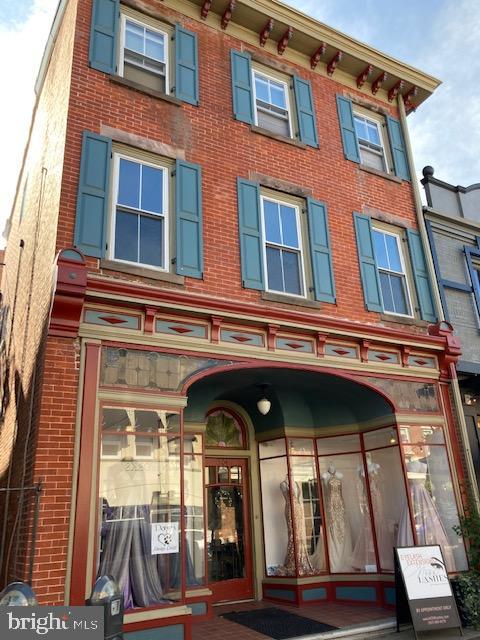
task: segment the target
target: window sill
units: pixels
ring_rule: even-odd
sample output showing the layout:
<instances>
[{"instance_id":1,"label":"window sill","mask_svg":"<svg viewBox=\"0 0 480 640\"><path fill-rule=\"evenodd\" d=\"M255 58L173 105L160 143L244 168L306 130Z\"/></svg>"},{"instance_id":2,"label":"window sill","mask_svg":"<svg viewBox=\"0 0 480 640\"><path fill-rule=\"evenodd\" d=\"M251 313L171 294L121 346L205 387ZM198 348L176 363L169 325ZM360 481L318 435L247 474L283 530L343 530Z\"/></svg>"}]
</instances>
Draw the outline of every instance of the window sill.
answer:
<instances>
[{"instance_id":1,"label":"window sill","mask_svg":"<svg viewBox=\"0 0 480 640\"><path fill-rule=\"evenodd\" d=\"M302 149L307 149L307 145L296 140L292 138L288 138L279 134L274 133L267 129L253 125L249 125L252 132L271 138L278 141L283 142Z\"/></svg>"},{"instance_id":2,"label":"window sill","mask_svg":"<svg viewBox=\"0 0 480 640\"><path fill-rule=\"evenodd\" d=\"M185 281L185 277L180 275L164 272L157 271L157 270L139 266L129 265L111 260L100 260L100 268L125 273L170 283L184 285Z\"/></svg>"},{"instance_id":3,"label":"window sill","mask_svg":"<svg viewBox=\"0 0 480 640\"><path fill-rule=\"evenodd\" d=\"M293 305L317 309L321 309L321 303L317 301L314 301L281 294L274 293L263 291L261 294L261 299L270 302L276 302Z\"/></svg>"},{"instance_id":4,"label":"window sill","mask_svg":"<svg viewBox=\"0 0 480 640\"><path fill-rule=\"evenodd\" d=\"M415 326L424 328L428 327L430 323L426 321L414 318L402 317L389 314L385 313L381 313L380 318L384 321L397 323L411 326Z\"/></svg>"},{"instance_id":5,"label":"window sill","mask_svg":"<svg viewBox=\"0 0 480 640\"><path fill-rule=\"evenodd\" d=\"M402 183L402 179L394 175L390 174L365 165L359 164L359 169L366 172L400 184Z\"/></svg>"},{"instance_id":6,"label":"window sill","mask_svg":"<svg viewBox=\"0 0 480 640\"><path fill-rule=\"evenodd\" d=\"M110 82L128 87L132 89L156 98L170 103L176 106L182 106L182 101L174 97L155 90L149 88L141 84L132 81L117 75L112 75L114 76L110 76Z\"/></svg>"}]
</instances>

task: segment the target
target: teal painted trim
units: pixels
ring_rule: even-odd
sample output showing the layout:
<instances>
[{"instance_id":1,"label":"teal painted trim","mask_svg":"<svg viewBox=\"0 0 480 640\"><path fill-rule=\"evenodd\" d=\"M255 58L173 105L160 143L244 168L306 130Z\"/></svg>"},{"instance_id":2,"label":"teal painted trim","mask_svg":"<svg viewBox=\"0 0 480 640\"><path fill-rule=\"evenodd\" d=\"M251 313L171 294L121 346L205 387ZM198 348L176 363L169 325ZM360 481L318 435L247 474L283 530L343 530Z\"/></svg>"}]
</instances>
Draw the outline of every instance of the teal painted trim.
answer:
<instances>
[{"instance_id":1,"label":"teal painted trim","mask_svg":"<svg viewBox=\"0 0 480 640\"><path fill-rule=\"evenodd\" d=\"M89 63L91 67L106 73L111 74L115 73L116 69L116 61L119 17L119 0L94 0L92 8L92 13L90 30Z\"/></svg>"},{"instance_id":2,"label":"teal painted trim","mask_svg":"<svg viewBox=\"0 0 480 640\"><path fill-rule=\"evenodd\" d=\"M99 258L104 257L106 246L105 233L108 208L108 188L110 173L110 166L112 151L112 140L89 131L84 131L83 136L75 225L74 246L87 255Z\"/></svg>"},{"instance_id":3,"label":"teal painted trim","mask_svg":"<svg viewBox=\"0 0 480 640\"><path fill-rule=\"evenodd\" d=\"M310 601L319 600L323 600L327 598L327 589L322 587L322 588L305 589L302 593L302 600L306 602Z\"/></svg>"},{"instance_id":4,"label":"teal painted trim","mask_svg":"<svg viewBox=\"0 0 480 640\"><path fill-rule=\"evenodd\" d=\"M410 180L410 174L408 166L408 161L401 124L399 121L387 115L386 117L387 129L394 163L395 173L399 178L406 180Z\"/></svg>"},{"instance_id":5,"label":"teal painted trim","mask_svg":"<svg viewBox=\"0 0 480 640\"><path fill-rule=\"evenodd\" d=\"M123 633L125 640L184 640L185 636L183 624L178 624L162 627L158 627L150 629L138 631Z\"/></svg>"},{"instance_id":6,"label":"teal painted trim","mask_svg":"<svg viewBox=\"0 0 480 640\"><path fill-rule=\"evenodd\" d=\"M251 55L247 53L231 50L231 74L232 90L233 110L235 119L248 124L253 124L254 120L254 112L252 82L251 61Z\"/></svg>"},{"instance_id":7,"label":"teal painted trim","mask_svg":"<svg viewBox=\"0 0 480 640\"><path fill-rule=\"evenodd\" d=\"M140 327L139 316L130 316L116 312L87 310L86 309L84 317L84 322L99 325L105 326L125 328L138 330ZM116 322L109 322L104 318L115 318Z\"/></svg>"},{"instance_id":8,"label":"teal painted trim","mask_svg":"<svg viewBox=\"0 0 480 640\"><path fill-rule=\"evenodd\" d=\"M266 597L274 598L278 600L285 600L295 602L296 598L295 592L287 590L281 589L266 589L264 593Z\"/></svg>"},{"instance_id":9,"label":"teal painted trim","mask_svg":"<svg viewBox=\"0 0 480 640\"><path fill-rule=\"evenodd\" d=\"M198 602L196 603L192 603L188 604L188 606L192 611L192 615L194 616L205 615L207 612L208 608L206 603L202 602Z\"/></svg>"},{"instance_id":10,"label":"teal painted trim","mask_svg":"<svg viewBox=\"0 0 480 640\"><path fill-rule=\"evenodd\" d=\"M336 97L338 116L345 158L356 163L360 163L360 154L357 136L356 133L353 112L352 101L348 98L338 95Z\"/></svg>"},{"instance_id":11,"label":"teal painted trim","mask_svg":"<svg viewBox=\"0 0 480 640\"><path fill-rule=\"evenodd\" d=\"M407 228L407 236L418 300L420 308L421 318L429 322L436 322L437 317L425 256L422 240L419 232Z\"/></svg>"},{"instance_id":12,"label":"teal painted trim","mask_svg":"<svg viewBox=\"0 0 480 640\"><path fill-rule=\"evenodd\" d=\"M295 338L276 338L276 348L279 349L287 350L291 352L296 352L313 353L314 350L312 342L302 341ZM288 346L293 343L296 346Z\"/></svg>"},{"instance_id":13,"label":"teal painted trim","mask_svg":"<svg viewBox=\"0 0 480 640\"><path fill-rule=\"evenodd\" d=\"M262 335L233 330L221 329L220 334L220 341L249 346L255 346L264 347L264 340ZM235 336L242 338L241 340L235 338Z\"/></svg>"},{"instance_id":14,"label":"teal painted trim","mask_svg":"<svg viewBox=\"0 0 480 640\"><path fill-rule=\"evenodd\" d=\"M375 602L377 598L376 589L373 587L362 586L358 587L352 586L345 587L341 587L337 586L335 589L336 598L338 599L360 601L371 602Z\"/></svg>"},{"instance_id":15,"label":"teal painted trim","mask_svg":"<svg viewBox=\"0 0 480 640\"><path fill-rule=\"evenodd\" d=\"M197 34L186 29L177 24L175 27L175 97L187 103L198 106L199 102L198 59L198 45Z\"/></svg>"},{"instance_id":16,"label":"teal painted trim","mask_svg":"<svg viewBox=\"0 0 480 640\"><path fill-rule=\"evenodd\" d=\"M370 217L356 212L353 213L361 278L366 308L370 311L383 312L383 303L379 276L377 267L374 244L372 234L372 229Z\"/></svg>"},{"instance_id":17,"label":"teal painted trim","mask_svg":"<svg viewBox=\"0 0 480 640\"><path fill-rule=\"evenodd\" d=\"M157 333L161 333L183 337L193 337L205 339L207 338L207 327L205 326L181 322L161 320L157 320L155 329ZM179 328L181 330L175 330L175 328Z\"/></svg>"},{"instance_id":18,"label":"teal painted trim","mask_svg":"<svg viewBox=\"0 0 480 640\"><path fill-rule=\"evenodd\" d=\"M390 605L395 605L396 603L396 591L394 587L385 587L384 590L384 598L386 603Z\"/></svg>"},{"instance_id":19,"label":"teal painted trim","mask_svg":"<svg viewBox=\"0 0 480 640\"><path fill-rule=\"evenodd\" d=\"M326 205L322 202L307 198L307 209L311 260L313 272L315 299L321 301L332 303L336 302L335 282L334 278L330 244L330 239L328 223L328 217Z\"/></svg>"},{"instance_id":20,"label":"teal painted trim","mask_svg":"<svg viewBox=\"0 0 480 640\"><path fill-rule=\"evenodd\" d=\"M202 204L202 174L200 165L177 160L175 170L176 244L176 272L180 275L201 279L203 275L203 227Z\"/></svg>"},{"instance_id":21,"label":"teal painted trim","mask_svg":"<svg viewBox=\"0 0 480 640\"><path fill-rule=\"evenodd\" d=\"M312 90L310 82L294 75L293 80L294 91L299 129L299 140L303 143L318 149L318 138L314 105Z\"/></svg>"},{"instance_id":22,"label":"teal painted trim","mask_svg":"<svg viewBox=\"0 0 480 640\"><path fill-rule=\"evenodd\" d=\"M263 258L263 238L261 220L260 197L260 188L258 183L252 182L237 177L237 188L240 246L242 278L242 283L245 288L264 290L265 285Z\"/></svg>"}]
</instances>

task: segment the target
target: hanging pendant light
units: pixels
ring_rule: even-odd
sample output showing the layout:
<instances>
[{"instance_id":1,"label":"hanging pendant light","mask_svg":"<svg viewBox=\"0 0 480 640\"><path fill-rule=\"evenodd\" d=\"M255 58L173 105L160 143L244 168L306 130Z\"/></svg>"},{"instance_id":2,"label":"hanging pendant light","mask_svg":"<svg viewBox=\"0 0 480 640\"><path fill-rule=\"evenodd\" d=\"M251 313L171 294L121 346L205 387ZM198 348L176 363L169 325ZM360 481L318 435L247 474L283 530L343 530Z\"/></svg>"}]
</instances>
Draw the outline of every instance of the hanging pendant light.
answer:
<instances>
[{"instance_id":1,"label":"hanging pendant light","mask_svg":"<svg viewBox=\"0 0 480 640\"><path fill-rule=\"evenodd\" d=\"M267 415L269 413L271 406L271 402L266 397L266 390L269 385L265 384L259 386L262 390L262 398L257 401L257 408L259 412L263 415Z\"/></svg>"}]
</instances>

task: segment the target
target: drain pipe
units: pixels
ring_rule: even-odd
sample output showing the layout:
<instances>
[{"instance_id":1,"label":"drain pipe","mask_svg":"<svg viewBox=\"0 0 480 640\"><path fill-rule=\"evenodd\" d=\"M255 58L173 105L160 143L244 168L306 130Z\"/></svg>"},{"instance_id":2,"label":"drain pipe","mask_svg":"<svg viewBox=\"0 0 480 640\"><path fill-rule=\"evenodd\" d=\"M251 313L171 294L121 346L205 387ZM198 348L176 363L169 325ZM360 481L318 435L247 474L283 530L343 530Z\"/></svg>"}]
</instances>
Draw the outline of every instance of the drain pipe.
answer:
<instances>
[{"instance_id":1,"label":"drain pipe","mask_svg":"<svg viewBox=\"0 0 480 640\"><path fill-rule=\"evenodd\" d=\"M451 388L461 436L462 446L465 452L465 458L468 480L477 508L480 508L479 492L472 458L467 429L456 370L451 379ZM399 94L397 99L400 118L403 132L408 163L411 177L411 181L417 217L418 226L425 245L429 248L428 237L423 212L423 208L413 160L413 156L407 124L405 108L402 95ZM445 321L444 311L442 305L431 252L429 250L424 252L426 260L428 273L432 287L436 307L441 321Z\"/></svg>"}]
</instances>

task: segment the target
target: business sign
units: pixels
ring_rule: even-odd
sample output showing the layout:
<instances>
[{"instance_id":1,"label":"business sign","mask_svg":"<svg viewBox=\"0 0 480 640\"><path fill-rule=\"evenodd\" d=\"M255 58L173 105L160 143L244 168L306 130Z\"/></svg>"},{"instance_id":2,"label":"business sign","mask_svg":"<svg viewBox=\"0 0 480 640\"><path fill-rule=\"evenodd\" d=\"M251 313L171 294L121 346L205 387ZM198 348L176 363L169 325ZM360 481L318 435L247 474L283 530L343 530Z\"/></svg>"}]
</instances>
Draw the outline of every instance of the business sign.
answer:
<instances>
[{"instance_id":1,"label":"business sign","mask_svg":"<svg viewBox=\"0 0 480 640\"><path fill-rule=\"evenodd\" d=\"M104 640L104 608L100 606L78 606L74 607L48 606L41 607L13 606L0 606L0 637L12 640L37 640L41 638L56 640L70 640L72 636L78 640Z\"/></svg>"},{"instance_id":2,"label":"business sign","mask_svg":"<svg viewBox=\"0 0 480 640\"><path fill-rule=\"evenodd\" d=\"M396 548L397 567L401 575L406 597L415 631L424 631L460 627L461 625L441 549L439 545L404 547ZM400 596L397 601L402 601Z\"/></svg>"},{"instance_id":3,"label":"business sign","mask_svg":"<svg viewBox=\"0 0 480 640\"><path fill-rule=\"evenodd\" d=\"M154 555L162 554L179 553L179 547L178 522L167 522L163 523L151 523L151 554Z\"/></svg>"}]
</instances>

